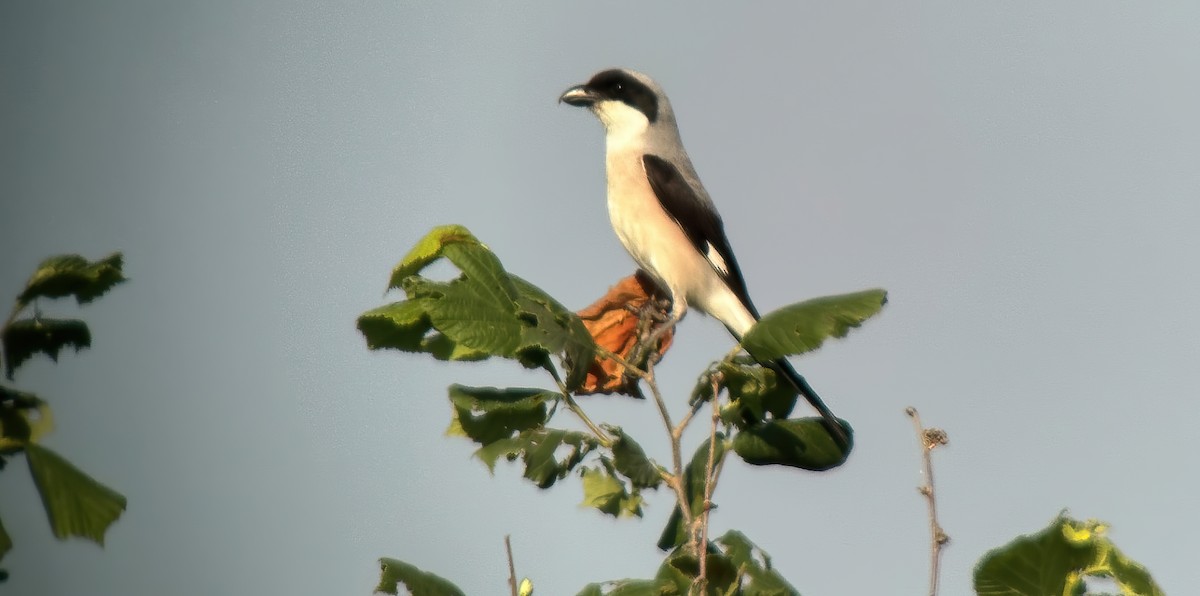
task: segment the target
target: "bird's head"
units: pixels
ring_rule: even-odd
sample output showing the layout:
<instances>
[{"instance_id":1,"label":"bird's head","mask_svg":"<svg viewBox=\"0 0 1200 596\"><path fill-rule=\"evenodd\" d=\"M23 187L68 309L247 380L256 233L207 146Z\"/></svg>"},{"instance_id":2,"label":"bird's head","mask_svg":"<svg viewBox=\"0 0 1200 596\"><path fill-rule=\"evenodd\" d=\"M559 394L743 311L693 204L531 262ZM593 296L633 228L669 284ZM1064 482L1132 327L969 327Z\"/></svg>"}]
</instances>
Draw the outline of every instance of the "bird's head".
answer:
<instances>
[{"instance_id":1,"label":"bird's head","mask_svg":"<svg viewBox=\"0 0 1200 596\"><path fill-rule=\"evenodd\" d=\"M559 101L574 106L587 107L601 120L610 136L637 135L663 121L670 110L666 96L658 85L649 77L636 71L625 69L608 69L595 74L587 83L571 87L560 96Z\"/></svg>"}]
</instances>

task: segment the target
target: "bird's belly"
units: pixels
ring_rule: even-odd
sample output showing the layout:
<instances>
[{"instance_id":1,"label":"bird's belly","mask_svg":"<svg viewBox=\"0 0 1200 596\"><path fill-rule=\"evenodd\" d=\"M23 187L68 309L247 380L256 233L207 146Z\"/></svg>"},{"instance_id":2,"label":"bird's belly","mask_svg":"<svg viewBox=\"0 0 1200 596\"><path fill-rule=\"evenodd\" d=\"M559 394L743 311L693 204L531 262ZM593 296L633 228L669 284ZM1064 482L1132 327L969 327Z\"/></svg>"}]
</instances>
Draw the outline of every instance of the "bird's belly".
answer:
<instances>
[{"instance_id":1,"label":"bird's belly","mask_svg":"<svg viewBox=\"0 0 1200 596\"><path fill-rule=\"evenodd\" d=\"M664 210L640 171L641 179L628 179L614 186L610 170L609 200L608 204L611 223L621 243L639 266L650 274L661 285L671 293L677 308L685 307L690 298L699 294L708 286L720 280L707 261L694 247L678 225Z\"/></svg>"}]
</instances>

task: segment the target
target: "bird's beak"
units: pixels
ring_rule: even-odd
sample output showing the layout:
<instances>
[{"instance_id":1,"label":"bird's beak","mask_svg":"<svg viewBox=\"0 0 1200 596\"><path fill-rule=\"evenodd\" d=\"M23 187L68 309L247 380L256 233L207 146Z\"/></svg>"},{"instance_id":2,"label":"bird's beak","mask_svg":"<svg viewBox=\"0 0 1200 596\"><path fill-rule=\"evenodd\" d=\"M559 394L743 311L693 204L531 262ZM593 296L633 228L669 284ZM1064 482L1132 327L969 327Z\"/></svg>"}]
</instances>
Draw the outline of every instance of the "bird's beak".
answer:
<instances>
[{"instance_id":1,"label":"bird's beak","mask_svg":"<svg viewBox=\"0 0 1200 596\"><path fill-rule=\"evenodd\" d=\"M559 102L563 102L573 106L583 107L585 106L589 107L596 103L598 96L590 89L585 85L577 85L565 91L559 98Z\"/></svg>"}]
</instances>

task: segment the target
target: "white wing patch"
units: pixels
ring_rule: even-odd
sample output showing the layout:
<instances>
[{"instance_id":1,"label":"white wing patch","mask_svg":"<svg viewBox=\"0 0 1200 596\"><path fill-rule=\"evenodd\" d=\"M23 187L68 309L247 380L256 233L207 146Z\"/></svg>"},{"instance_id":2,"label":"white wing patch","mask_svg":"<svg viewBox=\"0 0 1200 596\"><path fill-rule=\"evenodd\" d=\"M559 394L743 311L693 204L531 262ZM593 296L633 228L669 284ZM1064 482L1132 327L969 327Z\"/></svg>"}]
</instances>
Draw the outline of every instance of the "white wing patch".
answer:
<instances>
[{"instance_id":1,"label":"white wing patch","mask_svg":"<svg viewBox=\"0 0 1200 596\"><path fill-rule=\"evenodd\" d=\"M711 242L706 242L706 251L705 256L709 263L723 276L728 276L729 272L726 262Z\"/></svg>"}]
</instances>

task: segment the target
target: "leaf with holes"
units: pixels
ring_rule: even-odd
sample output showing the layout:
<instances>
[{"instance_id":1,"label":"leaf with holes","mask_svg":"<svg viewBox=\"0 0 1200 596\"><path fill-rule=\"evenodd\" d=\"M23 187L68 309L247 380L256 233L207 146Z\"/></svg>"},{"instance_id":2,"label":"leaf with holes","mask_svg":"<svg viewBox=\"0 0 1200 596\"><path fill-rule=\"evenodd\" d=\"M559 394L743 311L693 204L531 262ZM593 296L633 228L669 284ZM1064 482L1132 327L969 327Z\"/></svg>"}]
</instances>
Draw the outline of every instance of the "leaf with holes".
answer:
<instances>
[{"instance_id":1,"label":"leaf with holes","mask_svg":"<svg viewBox=\"0 0 1200 596\"><path fill-rule=\"evenodd\" d=\"M503 439L508 439L521 432L542 427L547 422L547 403L552 403L563 397L559 393L533 388L520 388L500 389L488 387L471 387L454 384L449 389L449 397L454 409L450 434L461 434L482 445L487 445Z\"/></svg>"}]
</instances>

